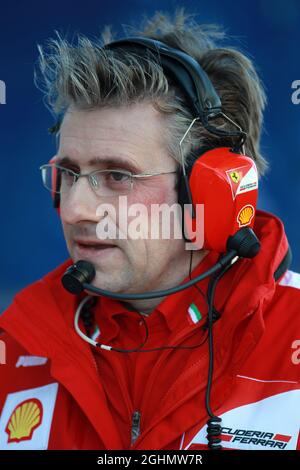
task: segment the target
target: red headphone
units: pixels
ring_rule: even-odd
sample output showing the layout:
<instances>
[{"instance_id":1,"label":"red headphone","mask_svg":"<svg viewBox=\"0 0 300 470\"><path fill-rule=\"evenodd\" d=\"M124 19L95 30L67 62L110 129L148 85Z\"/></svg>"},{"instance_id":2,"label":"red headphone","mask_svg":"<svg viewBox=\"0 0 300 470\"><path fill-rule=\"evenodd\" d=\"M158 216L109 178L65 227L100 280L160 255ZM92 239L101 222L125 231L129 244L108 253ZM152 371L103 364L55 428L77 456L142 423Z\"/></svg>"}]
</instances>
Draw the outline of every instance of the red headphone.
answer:
<instances>
[{"instance_id":1,"label":"red headphone","mask_svg":"<svg viewBox=\"0 0 300 470\"><path fill-rule=\"evenodd\" d=\"M199 204L203 205L204 214L202 214L203 219L203 247L197 247L222 253L226 252L226 244L229 236L233 235L241 228L246 226L253 228L258 194L258 177L255 163L251 158L234 152L230 148L222 147L207 151L197 158L187 172L189 177L188 182L192 201L194 208ZM197 227L195 213L193 218L188 210L184 209L185 225L187 233L195 233ZM182 206L189 201L184 189L186 185L181 184L179 191L179 201Z\"/></svg>"}]
</instances>

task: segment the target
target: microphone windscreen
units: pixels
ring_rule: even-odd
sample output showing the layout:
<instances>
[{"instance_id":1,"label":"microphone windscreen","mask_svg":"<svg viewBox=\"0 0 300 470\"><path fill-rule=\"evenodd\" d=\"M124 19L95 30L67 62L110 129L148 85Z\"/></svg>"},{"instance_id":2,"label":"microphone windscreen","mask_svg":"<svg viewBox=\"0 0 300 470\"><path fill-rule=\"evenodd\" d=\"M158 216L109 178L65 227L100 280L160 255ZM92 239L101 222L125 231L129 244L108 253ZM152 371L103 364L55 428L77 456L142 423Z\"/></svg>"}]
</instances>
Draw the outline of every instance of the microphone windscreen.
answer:
<instances>
[{"instance_id":1,"label":"microphone windscreen","mask_svg":"<svg viewBox=\"0 0 300 470\"><path fill-rule=\"evenodd\" d=\"M90 283L94 278L96 274L93 264L85 260L81 260L76 263L68 268L62 277L61 281L65 289L71 293L77 295L81 293L84 289L83 284L86 283Z\"/></svg>"}]
</instances>

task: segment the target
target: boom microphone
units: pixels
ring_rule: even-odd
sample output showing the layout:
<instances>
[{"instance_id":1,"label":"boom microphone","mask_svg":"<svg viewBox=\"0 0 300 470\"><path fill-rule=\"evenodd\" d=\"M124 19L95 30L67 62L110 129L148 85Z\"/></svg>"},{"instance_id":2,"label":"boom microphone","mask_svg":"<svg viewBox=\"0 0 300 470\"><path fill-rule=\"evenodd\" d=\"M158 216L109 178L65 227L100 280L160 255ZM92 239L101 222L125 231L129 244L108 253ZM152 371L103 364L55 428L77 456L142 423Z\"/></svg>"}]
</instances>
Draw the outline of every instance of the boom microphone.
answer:
<instances>
[{"instance_id":1,"label":"boom microphone","mask_svg":"<svg viewBox=\"0 0 300 470\"><path fill-rule=\"evenodd\" d=\"M177 293L190 287L227 266L236 262L238 258L252 258L260 251L260 243L252 229L248 227L244 227L227 239L227 252L209 269L188 282L169 289L141 293L125 294L116 293L98 288L90 284L93 280L96 274L93 264L84 260L79 261L68 268L62 277L62 283L65 289L75 295L79 295L84 289L95 294L100 295L118 300L131 300L150 299L162 297Z\"/></svg>"}]
</instances>

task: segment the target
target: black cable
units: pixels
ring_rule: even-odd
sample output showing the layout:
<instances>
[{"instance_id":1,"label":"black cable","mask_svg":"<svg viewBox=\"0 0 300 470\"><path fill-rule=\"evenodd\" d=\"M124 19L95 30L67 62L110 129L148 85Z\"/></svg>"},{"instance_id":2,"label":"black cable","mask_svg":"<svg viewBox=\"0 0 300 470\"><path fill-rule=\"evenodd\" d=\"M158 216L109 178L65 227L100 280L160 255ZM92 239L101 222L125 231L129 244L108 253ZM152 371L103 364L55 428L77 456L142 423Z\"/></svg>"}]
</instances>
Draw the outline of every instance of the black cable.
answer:
<instances>
[{"instance_id":1,"label":"black cable","mask_svg":"<svg viewBox=\"0 0 300 470\"><path fill-rule=\"evenodd\" d=\"M214 414L211 408L210 401L214 367L214 359L213 336L213 325L217 318L214 315L214 299L216 287L218 282L225 273L233 266L229 264L222 269L219 273L211 277L209 284L207 293L209 306L207 319L209 352L209 360L208 375L205 399L205 404L207 412L210 417L207 422L207 432L208 448L211 450L222 450L220 435L221 435L221 425L222 419Z\"/></svg>"},{"instance_id":2,"label":"black cable","mask_svg":"<svg viewBox=\"0 0 300 470\"><path fill-rule=\"evenodd\" d=\"M141 349L147 341L149 337L149 331L147 323L144 317L139 311L133 310L132 313L138 314L144 325L145 329L145 336L144 340L140 346L136 348L130 349L123 349L112 346L110 350L121 353L152 352L161 350L172 349L195 349L203 345L206 341L208 337L208 333L205 337L201 343L191 346L164 346L156 348L146 349ZM90 304L89 300L83 307L82 312L83 310L83 322L88 336L90 337L89 330L93 323L92 318L93 312L89 309L95 307L96 303L94 300ZM97 343L97 347L101 348L102 343ZM98 298L94 297L93 296L93 300Z\"/></svg>"},{"instance_id":3,"label":"black cable","mask_svg":"<svg viewBox=\"0 0 300 470\"><path fill-rule=\"evenodd\" d=\"M91 310L95 307L99 297L93 296L93 298L86 302L82 308L81 315L86 332L87 336L90 337L91 333L90 329L93 324L93 320L94 314ZM143 315L140 312L133 310L132 313L136 313L140 318L144 325L145 331L145 335L144 340L140 345L139 347L134 349L135 350L128 350L128 352L135 352L139 351L139 348L142 348L147 341L149 336L149 331L148 326ZM113 348L111 349L115 350L118 348ZM123 351L122 349L118 352Z\"/></svg>"},{"instance_id":4,"label":"black cable","mask_svg":"<svg viewBox=\"0 0 300 470\"><path fill-rule=\"evenodd\" d=\"M216 278L213 282L210 295L208 300L209 304L208 317L208 333L209 355L209 360L208 375L206 391L205 398L205 404L207 412L210 417L207 422L207 434L208 446L210 450L220 450L222 449L220 436L221 432L221 418L218 417L212 412L210 404L210 397L212 384L214 365L213 335L213 303L215 290L217 283L218 279Z\"/></svg>"},{"instance_id":5,"label":"black cable","mask_svg":"<svg viewBox=\"0 0 300 470\"><path fill-rule=\"evenodd\" d=\"M194 286L200 293L203 297L207 305L208 311L207 324L209 344L209 357L208 378L205 397L206 410L210 417L207 423L207 434L208 448L211 450L222 450L220 435L221 433L221 419L213 414L210 405L210 397L213 374L213 362L214 358L213 353L213 323L220 317L215 315L214 314L214 305L213 307L214 294L217 283L220 278L225 272L225 269L218 275L211 279L207 290L207 294L205 295L202 289L196 284ZM189 277L191 278L193 251L191 250L189 273ZM226 269L229 269L230 265Z\"/></svg>"},{"instance_id":6,"label":"black cable","mask_svg":"<svg viewBox=\"0 0 300 470\"><path fill-rule=\"evenodd\" d=\"M202 296L206 303L208 309L208 302L207 297L204 293L202 289L196 284L194 284L193 287L197 289ZM189 273L189 277L191 281L192 279L191 275L192 269L193 251L194 250L191 250L190 258Z\"/></svg>"}]
</instances>

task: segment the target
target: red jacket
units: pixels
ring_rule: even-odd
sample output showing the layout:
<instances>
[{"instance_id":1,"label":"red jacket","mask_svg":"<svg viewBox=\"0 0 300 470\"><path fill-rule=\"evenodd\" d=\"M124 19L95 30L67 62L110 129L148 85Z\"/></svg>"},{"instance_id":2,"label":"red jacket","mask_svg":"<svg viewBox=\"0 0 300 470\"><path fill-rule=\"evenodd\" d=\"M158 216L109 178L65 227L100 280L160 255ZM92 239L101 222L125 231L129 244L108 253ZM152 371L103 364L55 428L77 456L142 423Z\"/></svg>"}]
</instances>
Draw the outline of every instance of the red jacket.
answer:
<instances>
[{"instance_id":1,"label":"red jacket","mask_svg":"<svg viewBox=\"0 0 300 470\"><path fill-rule=\"evenodd\" d=\"M207 416L204 403L208 364L208 348L204 326L207 313L206 303L198 290L193 287L165 299L148 317L149 339L144 347L149 349L166 345L186 346L201 345L193 349L168 349L161 351L125 354L95 349L79 337L73 327L74 314L79 299L64 290L59 279L72 260L68 260L51 273L19 293L12 304L0 318L1 346L6 348L6 364L0 364L0 449L206 449L206 426ZM299 449L300 397L300 276L288 270L288 245L282 223L274 216L258 211L255 230L262 243L261 252L252 260L240 260L226 273L217 286L214 305L221 316L214 325L214 377L211 396L211 405L214 413L222 418L222 443L225 448L252 449ZM101 342L125 348L138 347L143 340L144 329L137 314L119 302L99 297L94 312ZM218 255L211 251L193 272L193 276L205 270L215 262ZM198 284L205 291L208 279Z\"/></svg>"}]
</instances>

